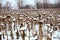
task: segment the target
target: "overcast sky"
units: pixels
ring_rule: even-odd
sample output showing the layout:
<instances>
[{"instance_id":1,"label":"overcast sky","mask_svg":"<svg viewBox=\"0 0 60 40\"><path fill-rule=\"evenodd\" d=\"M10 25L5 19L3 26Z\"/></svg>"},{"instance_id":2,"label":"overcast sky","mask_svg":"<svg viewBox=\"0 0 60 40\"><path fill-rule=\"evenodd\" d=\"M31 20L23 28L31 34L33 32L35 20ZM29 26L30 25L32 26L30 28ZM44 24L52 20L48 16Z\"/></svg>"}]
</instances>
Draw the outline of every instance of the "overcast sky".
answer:
<instances>
[{"instance_id":1,"label":"overcast sky","mask_svg":"<svg viewBox=\"0 0 60 40\"><path fill-rule=\"evenodd\" d=\"M35 0L23 0L23 2L26 6L26 4L30 4L35 5ZM16 2L15 0L2 0L3 5L7 2L5 1L10 1L13 6L14 4L15 6ZM48 0L48 2L53 4L58 1L56 0ZM41 2L42 2L42 1L41 0Z\"/></svg>"},{"instance_id":2,"label":"overcast sky","mask_svg":"<svg viewBox=\"0 0 60 40\"><path fill-rule=\"evenodd\" d=\"M30 4L29 5L33 4L31 5L35 5L35 0L25 0L23 1L24 5Z\"/></svg>"},{"instance_id":3,"label":"overcast sky","mask_svg":"<svg viewBox=\"0 0 60 40\"><path fill-rule=\"evenodd\" d=\"M6 1L9 1L10 2L12 7L16 7L17 5L16 0L6 0L2 0L2 4L5 5L6 3ZM35 0L23 0L23 5L28 5L26 4L32 5L30 4L35 5ZM48 0L48 4L49 3L55 4L54 3L59 1L56 0ZM42 0L39 2L44 2Z\"/></svg>"}]
</instances>

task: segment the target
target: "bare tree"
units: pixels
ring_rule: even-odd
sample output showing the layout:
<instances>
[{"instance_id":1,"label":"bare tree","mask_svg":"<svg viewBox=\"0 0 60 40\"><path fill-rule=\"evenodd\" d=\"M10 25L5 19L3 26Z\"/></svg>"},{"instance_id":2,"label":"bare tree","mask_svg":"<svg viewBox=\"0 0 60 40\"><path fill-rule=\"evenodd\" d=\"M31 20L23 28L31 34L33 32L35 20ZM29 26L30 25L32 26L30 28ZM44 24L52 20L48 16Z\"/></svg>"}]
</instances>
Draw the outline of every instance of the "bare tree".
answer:
<instances>
[{"instance_id":1,"label":"bare tree","mask_svg":"<svg viewBox=\"0 0 60 40\"><path fill-rule=\"evenodd\" d=\"M2 4L0 2L0 9L2 9Z\"/></svg>"},{"instance_id":2,"label":"bare tree","mask_svg":"<svg viewBox=\"0 0 60 40\"><path fill-rule=\"evenodd\" d=\"M36 3L37 9L44 7L41 5L43 4L37 3Z\"/></svg>"},{"instance_id":3,"label":"bare tree","mask_svg":"<svg viewBox=\"0 0 60 40\"><path fill-rule=\"evenodd\" d=\"M30 5L26 5L25 8L28 9L30 8Z\"/></svg>"},{"instance_id":4,"label":"bare tree","mask_svg":"<svg viewBox=\"0 0 60 40\"><path fill-rule=\"evenodd\" d=\"M20 8L20 3L18 1L17 4L20 10L21 6Z\"/></svg>"},{"instance_id":5,"label":"bare tree","mask_svg":"<svg viewBox=\"0 0 60 40\"><path fill-rule=\"evenodd\" d=\"M3 9L11 9L11 3L8 1L6 1L6 3L3 7Z\"/></svg>"},{"instance_id":6,"label":"bare tree","mask_svg":"<svg viewBox=\"0 0 60 40\"><path fill-rule=\"evenodd\" d=\"M22 7L23 3L22 0L17 0L17 4L20 10L21 9L23 8L23 5Z\"/></svg>"}]
</instances>

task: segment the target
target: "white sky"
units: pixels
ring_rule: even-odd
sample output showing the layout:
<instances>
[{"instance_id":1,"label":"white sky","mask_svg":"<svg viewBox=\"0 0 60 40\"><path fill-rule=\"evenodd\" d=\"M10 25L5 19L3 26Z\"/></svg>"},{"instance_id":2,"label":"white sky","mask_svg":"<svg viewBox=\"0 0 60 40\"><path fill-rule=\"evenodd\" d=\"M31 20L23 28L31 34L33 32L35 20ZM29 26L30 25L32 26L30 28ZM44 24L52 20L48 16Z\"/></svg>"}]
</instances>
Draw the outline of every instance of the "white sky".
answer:
<instances>
[{"instance_id":1,"label":"white sky","mask_svg":"<svg viewBox=\"0 0 60 40\"><path fill-rule=\"evenodd\" d=\"M3 7L6 3L8 1L11 3L11 8L13 8L13 9L18 7L18 6L15 0L3 0L2 1L3 6L2 4Z\"/></svg>"},{"instance_id":2,"label":"white sky","mask_svg":"<svg viewBox=\"0 0 60 40\"><path fill-rule=\"evenodd\" d=\"M48 3L54 4L58 2L58 0L48 0Z\"/></svg>"},{"instance_id":3,"label":"white sky","mask_svg":"<svg viewBox=\"0 0 60 40\"><path fill-rule=\"evenodd\" d=\"M24 4L26 5L27 4L31 4L35 5L35 0L23 0ZM12 5L16 4L16 1L14 0L2 0L2 3L5 4L7 2L5 1L10 1ZM53 4L58 1L56 0L48 0L48 2ZM41 0L41 2L42 2L42 1Z\"/></svg>"},{"instance_id":4,"label":"white sky","mask_svg":"<svg viewBox=\"0 0 60 40\"><path fill-rule=\"evenodd\" d=\"M5 5L6 3L6 1L9 1L10 2L12 7L16 7L17 5L16 1L17 2L18 1L14 0L2 0L2 4ZM23 5L28 5L26 4L32 5L30 4L35 5L35 0L23 0ZM48 3L52 3L53 4L59 1L55 0L48 0ZM42 3L44 1L39 1Z\"/></svg>"},{"instance_id":5,"label":"white sky","mask_svg":"<svg viewBox=\"0 0 60 40\"><path fill-rule=\"evenodd\" d=\"M24 0L23 3L24 1L24 5L28 5L26 4L32 5L30 4L35 5L35 0Z\"/></svg>"}]
</instances>

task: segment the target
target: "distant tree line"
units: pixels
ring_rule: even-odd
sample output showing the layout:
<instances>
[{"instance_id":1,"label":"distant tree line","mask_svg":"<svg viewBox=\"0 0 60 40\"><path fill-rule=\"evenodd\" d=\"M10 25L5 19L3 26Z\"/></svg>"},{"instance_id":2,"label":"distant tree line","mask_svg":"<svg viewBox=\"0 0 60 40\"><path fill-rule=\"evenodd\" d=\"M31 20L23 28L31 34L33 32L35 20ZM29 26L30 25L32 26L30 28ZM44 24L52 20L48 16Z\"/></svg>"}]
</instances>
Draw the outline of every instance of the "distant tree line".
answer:
<instances>
[{"instance_id":1,"label":"distant tree line","mask_svg":"<svg viewBox=\"0 0 60 40\"><path fill-rule=\"evenodd\" d=\"M41 4L40 3L36 3L37 9L42 8L60 8L60 3L54 4L49 4L45 3Z\"/></svg>"},{"instance_id":2,"label":"distant tree line","mask_svg":"<svg viewBox=\"0 0 60 40\"><path fill-rule=\"evenodd\" d=\"M2 4L0 2L0 9L2 9Z\"/></svg>"},{"instance_id":3,"label":"distant tree line","mask_svg":"<svg viewBox=\"0 0 60 40\"><path fill-rule=\"evenodd\" d=\"M36 3L36 7L37 9L44 8L60 8L60 3L54 4L50 4L44 3L42 4L38 2ZM21 9L32 9L30 8L35 9L35 6L33 4L32 6L30 5L20 6L20 3L17 3L17 4L20 10ZM0 9L11 9L9 2L6 2L5 6L2 7L2 4L0 2Z\"/></svg>"}]
</instances>

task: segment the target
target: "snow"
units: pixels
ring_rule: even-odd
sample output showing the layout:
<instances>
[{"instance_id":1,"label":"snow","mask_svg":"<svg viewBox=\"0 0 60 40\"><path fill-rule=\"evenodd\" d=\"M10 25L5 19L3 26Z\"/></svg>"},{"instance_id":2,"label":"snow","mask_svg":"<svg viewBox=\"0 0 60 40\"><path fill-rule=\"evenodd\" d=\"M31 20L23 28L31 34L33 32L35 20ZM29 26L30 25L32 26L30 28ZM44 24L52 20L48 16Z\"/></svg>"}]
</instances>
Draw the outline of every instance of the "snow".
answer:
<instances>
[{"instance_id":1,"label":"snow","mask_svg":"<svg viewBox=\"0 0 60 40\"><path fill-rule=\"evenodd\" d=\"M27 24L25 23L25 26L21 28L20 28L20 25L18 23L15 24L18 26L15 28L15 30L14 30L14 22L12 22L12 32L13 32L13 37L14 37L14 40L17 40L17 36L16 36L17 29L19 33L19 39L18 40L22 40L22 36L21 36L21 30L25 30L25 40L29 40L30 39L30 40L35 40L35 39L38 39L39 40L41 38L39 37L39 24L37 24L33 26L36 28L34 30L33 29L30 29L30 31L28 30L28 28L27 28ZM48 29L48 26L50 26L50 24L46 24L42 26L42 30L43 30L43 40L46 40L47 38L46 37L48 35L50 37L50 34L54 30L50 29L48 30L50 33L47 34L47 29ZM5 25L7 26L7 30L6 31L7 31L7 35L6 34L5 31L0 32L0 35L2 35L2 40L7 40L7 37L8 37L8 40L12 40L11 36L10 36L11 31L8 30L9 27L8 24ZM60 30L55 31L52 33L52 40L60 40ZM3 36L2 33L4 33L4 37L5 37L5 39L3 39ZM35 35L37 33L37 35ZM47 26L47 25L49 25ZM39 37L39 38L38 37Z\"/></svg>"},{"instance_id":2,"label":"snow","mask_svg":"<svg viewBox=\"0 0 60 40\"><path fill-rule=\"evenodd\" d=\"M52 40L60 40L60 30L56 30L58 31L54 31L52 35Z\"/></svg>"},{"instance_id":3,"label":"snow","mask_svg":"<svg viewBox=\"0 0 60 40\"><path fill-rule=\"evenodd\" d=\"M1 35L2 35L1 31L0 34Z\"/></svg>"}]
</instances>

